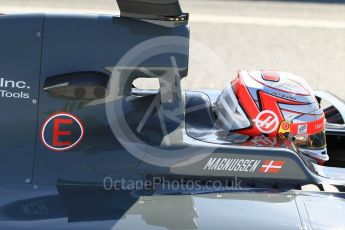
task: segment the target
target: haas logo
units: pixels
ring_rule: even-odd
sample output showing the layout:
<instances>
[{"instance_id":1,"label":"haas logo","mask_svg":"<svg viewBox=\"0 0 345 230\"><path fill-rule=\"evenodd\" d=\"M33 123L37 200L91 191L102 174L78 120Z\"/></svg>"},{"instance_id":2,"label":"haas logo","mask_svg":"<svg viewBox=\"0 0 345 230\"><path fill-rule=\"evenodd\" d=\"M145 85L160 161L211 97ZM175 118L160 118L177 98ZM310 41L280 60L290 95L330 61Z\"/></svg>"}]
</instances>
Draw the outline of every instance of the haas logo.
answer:
<instances>
[{"instance_id":1,"label":"haas logo","mask_svg":"<svg viewBox=\"0 0 345 230\"><path fill-rule=\"evenodd\" d=\"M276 131L279 125L279 120L277 115L273 112L269 110L264 110L258 114L255 120L255 122L257 129L263 133L268 134L272 133L272 132Z\"/></svg>"},{"instance_id":2,"label":"haas logo","mask_svg":"<svg viewBox=\"0 0 345 230\"><path fill-rule=\"evenodd\" d=\"M252 141L252 143L256 145L257 146L272 147L276 145L277 143L277 139L274 137L267 137L263 135L259 136L256 136Z\"/></svg>"}]
</instances>

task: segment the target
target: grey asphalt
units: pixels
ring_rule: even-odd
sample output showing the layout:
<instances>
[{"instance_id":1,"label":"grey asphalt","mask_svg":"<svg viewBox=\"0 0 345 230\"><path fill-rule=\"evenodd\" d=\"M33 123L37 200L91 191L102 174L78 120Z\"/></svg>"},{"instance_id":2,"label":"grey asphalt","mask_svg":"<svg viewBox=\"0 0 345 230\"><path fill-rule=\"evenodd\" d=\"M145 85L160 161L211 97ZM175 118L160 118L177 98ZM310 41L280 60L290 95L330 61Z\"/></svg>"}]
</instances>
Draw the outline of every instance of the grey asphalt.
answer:
<instances>
[{"instance_id":1,"label":"grey asphalt","mask_svg":"<svg viewBox=\"0 0 345 230\"><path fill-rule=\"evenodd\" d=\"M345 99L345 4L315 3L250 1L180 0L185 11L191 13L190 28L191 32L190 69L189 77L183 81L183 87L190 89L221 89L235 77L238 70L245 69L259 69L280 70L293 73L304 77L312 87L331 91ZM118 11L114 0L61 0L57 1L43 0L0 0L0 11L10 12L23 11L33 12L40 11L74 11L109 13Z\"/></svg>"}]
</instances>

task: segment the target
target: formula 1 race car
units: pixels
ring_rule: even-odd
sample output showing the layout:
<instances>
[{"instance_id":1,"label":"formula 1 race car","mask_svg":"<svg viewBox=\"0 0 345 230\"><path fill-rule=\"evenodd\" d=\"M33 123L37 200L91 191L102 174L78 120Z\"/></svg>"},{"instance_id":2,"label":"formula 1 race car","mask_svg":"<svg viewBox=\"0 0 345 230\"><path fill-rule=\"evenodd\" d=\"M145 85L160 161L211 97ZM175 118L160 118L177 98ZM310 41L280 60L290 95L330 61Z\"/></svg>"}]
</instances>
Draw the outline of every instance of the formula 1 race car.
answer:
<instances>
[{"instance_id":1,"label":"formula 1 race car","mask_svg":"<svg viewBox=\"0 0 345 230\"><path fill-rule=\"evenodd\" d=\"M151 1L145 0L117 0L122 16L30 14L0 16L0 105L0 138L0 229L73 229L137 229L226 229L230 228L257 229L332 229L345 227L342 217L345 209L344 197L345 185L345 102L328 92L315 90L315 95L325 114L328 161L321 165L304 157L289 139L280 140L268 135L262 135L250 138L220 130L215 107L220 91L182 91L180 82L188 74L189 44L188 14L182 13L178 0ZM135 79L156 78L160 89L151 90L136 88Z\"/></svg>"}]
</instances>

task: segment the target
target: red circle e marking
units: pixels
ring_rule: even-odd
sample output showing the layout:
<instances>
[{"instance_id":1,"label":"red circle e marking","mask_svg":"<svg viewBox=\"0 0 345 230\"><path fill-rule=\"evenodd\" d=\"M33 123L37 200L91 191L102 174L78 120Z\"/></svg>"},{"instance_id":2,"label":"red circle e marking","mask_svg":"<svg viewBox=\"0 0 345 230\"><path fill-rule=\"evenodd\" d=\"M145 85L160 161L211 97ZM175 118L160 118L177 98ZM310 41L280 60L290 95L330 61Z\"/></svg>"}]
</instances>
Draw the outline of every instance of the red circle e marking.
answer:
<instances>
[{"instance_id":1,"label":"red circle e marking","mask_svg":"<svg viewBox=\"0 0 345 230\"><path fill-rule=\"evenodd\" d=\"M67 113L56 113L47 118L43 124L41 129L40 136L41 141L44 146L53 151L66 151L71 149L77 146L82 140L84 136L84 128L81 121L75 115Z\"/></svg>"}]
</instances>

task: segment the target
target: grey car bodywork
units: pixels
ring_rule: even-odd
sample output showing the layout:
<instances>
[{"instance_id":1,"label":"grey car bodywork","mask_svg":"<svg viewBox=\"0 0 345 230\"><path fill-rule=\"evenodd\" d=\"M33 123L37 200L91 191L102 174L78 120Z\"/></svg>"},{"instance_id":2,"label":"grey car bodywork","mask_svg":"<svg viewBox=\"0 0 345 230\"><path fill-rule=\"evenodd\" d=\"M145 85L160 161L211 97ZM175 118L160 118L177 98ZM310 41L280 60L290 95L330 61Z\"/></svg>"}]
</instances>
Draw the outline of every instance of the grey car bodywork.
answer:
<instances>
[{"instance_id":1,"label":"grey car bodywork","mask_svg":"<svg viewBox=\"0 0 345 230\"><path fill-rule=\"evenodd\" d=\"M16 229L20 228L43 229L51 228L64 229L137 229L258 229L308 229L341 228L344 224L339 216L343 213L344 170L342 161L344 124L328 124L329 148L336 153L337 168L319 166L306 162L296 150L283 145L263 146L225 140L214 125L215 120L212 105L219 92L211 91L181 91L180 80L188 74L189 38L188 15L182 13L177 1L132 1L129 5L120 0L121 17L102 15L54 15L40 14L0 16L0 97L1 109L0 182L1 186L0 223L1 229ZM65 151L53 151L42 143L43 127L49 117L58 113L67 113L79 118L84 127L83 139L78 145ZM180 190L164 189L164 182L148 190L106 190L105 178L148 181L153 178L186 179L193 181L201 181L203 186L197 189ZM156 90L142 90L132 87L133 81L138 78L158 78L160 88ZM285 165L278 174L261 174L259 168L264 166L265 160L284 161ZM316 93L322 99L330 100L338 111L336 116L344 117L344 102L323 91ZM251 166L243 170L228 170L221 162L246 162ZM219 180L222 186L216 189L206 189L206 180ZM229 188L228 183L239 178L242 182L240 188ZM163 165L154 164L150 159L158 158L169 162ZM145 148L136 155L131 151L131 147Z\"/></svg>"}]
</instances>

